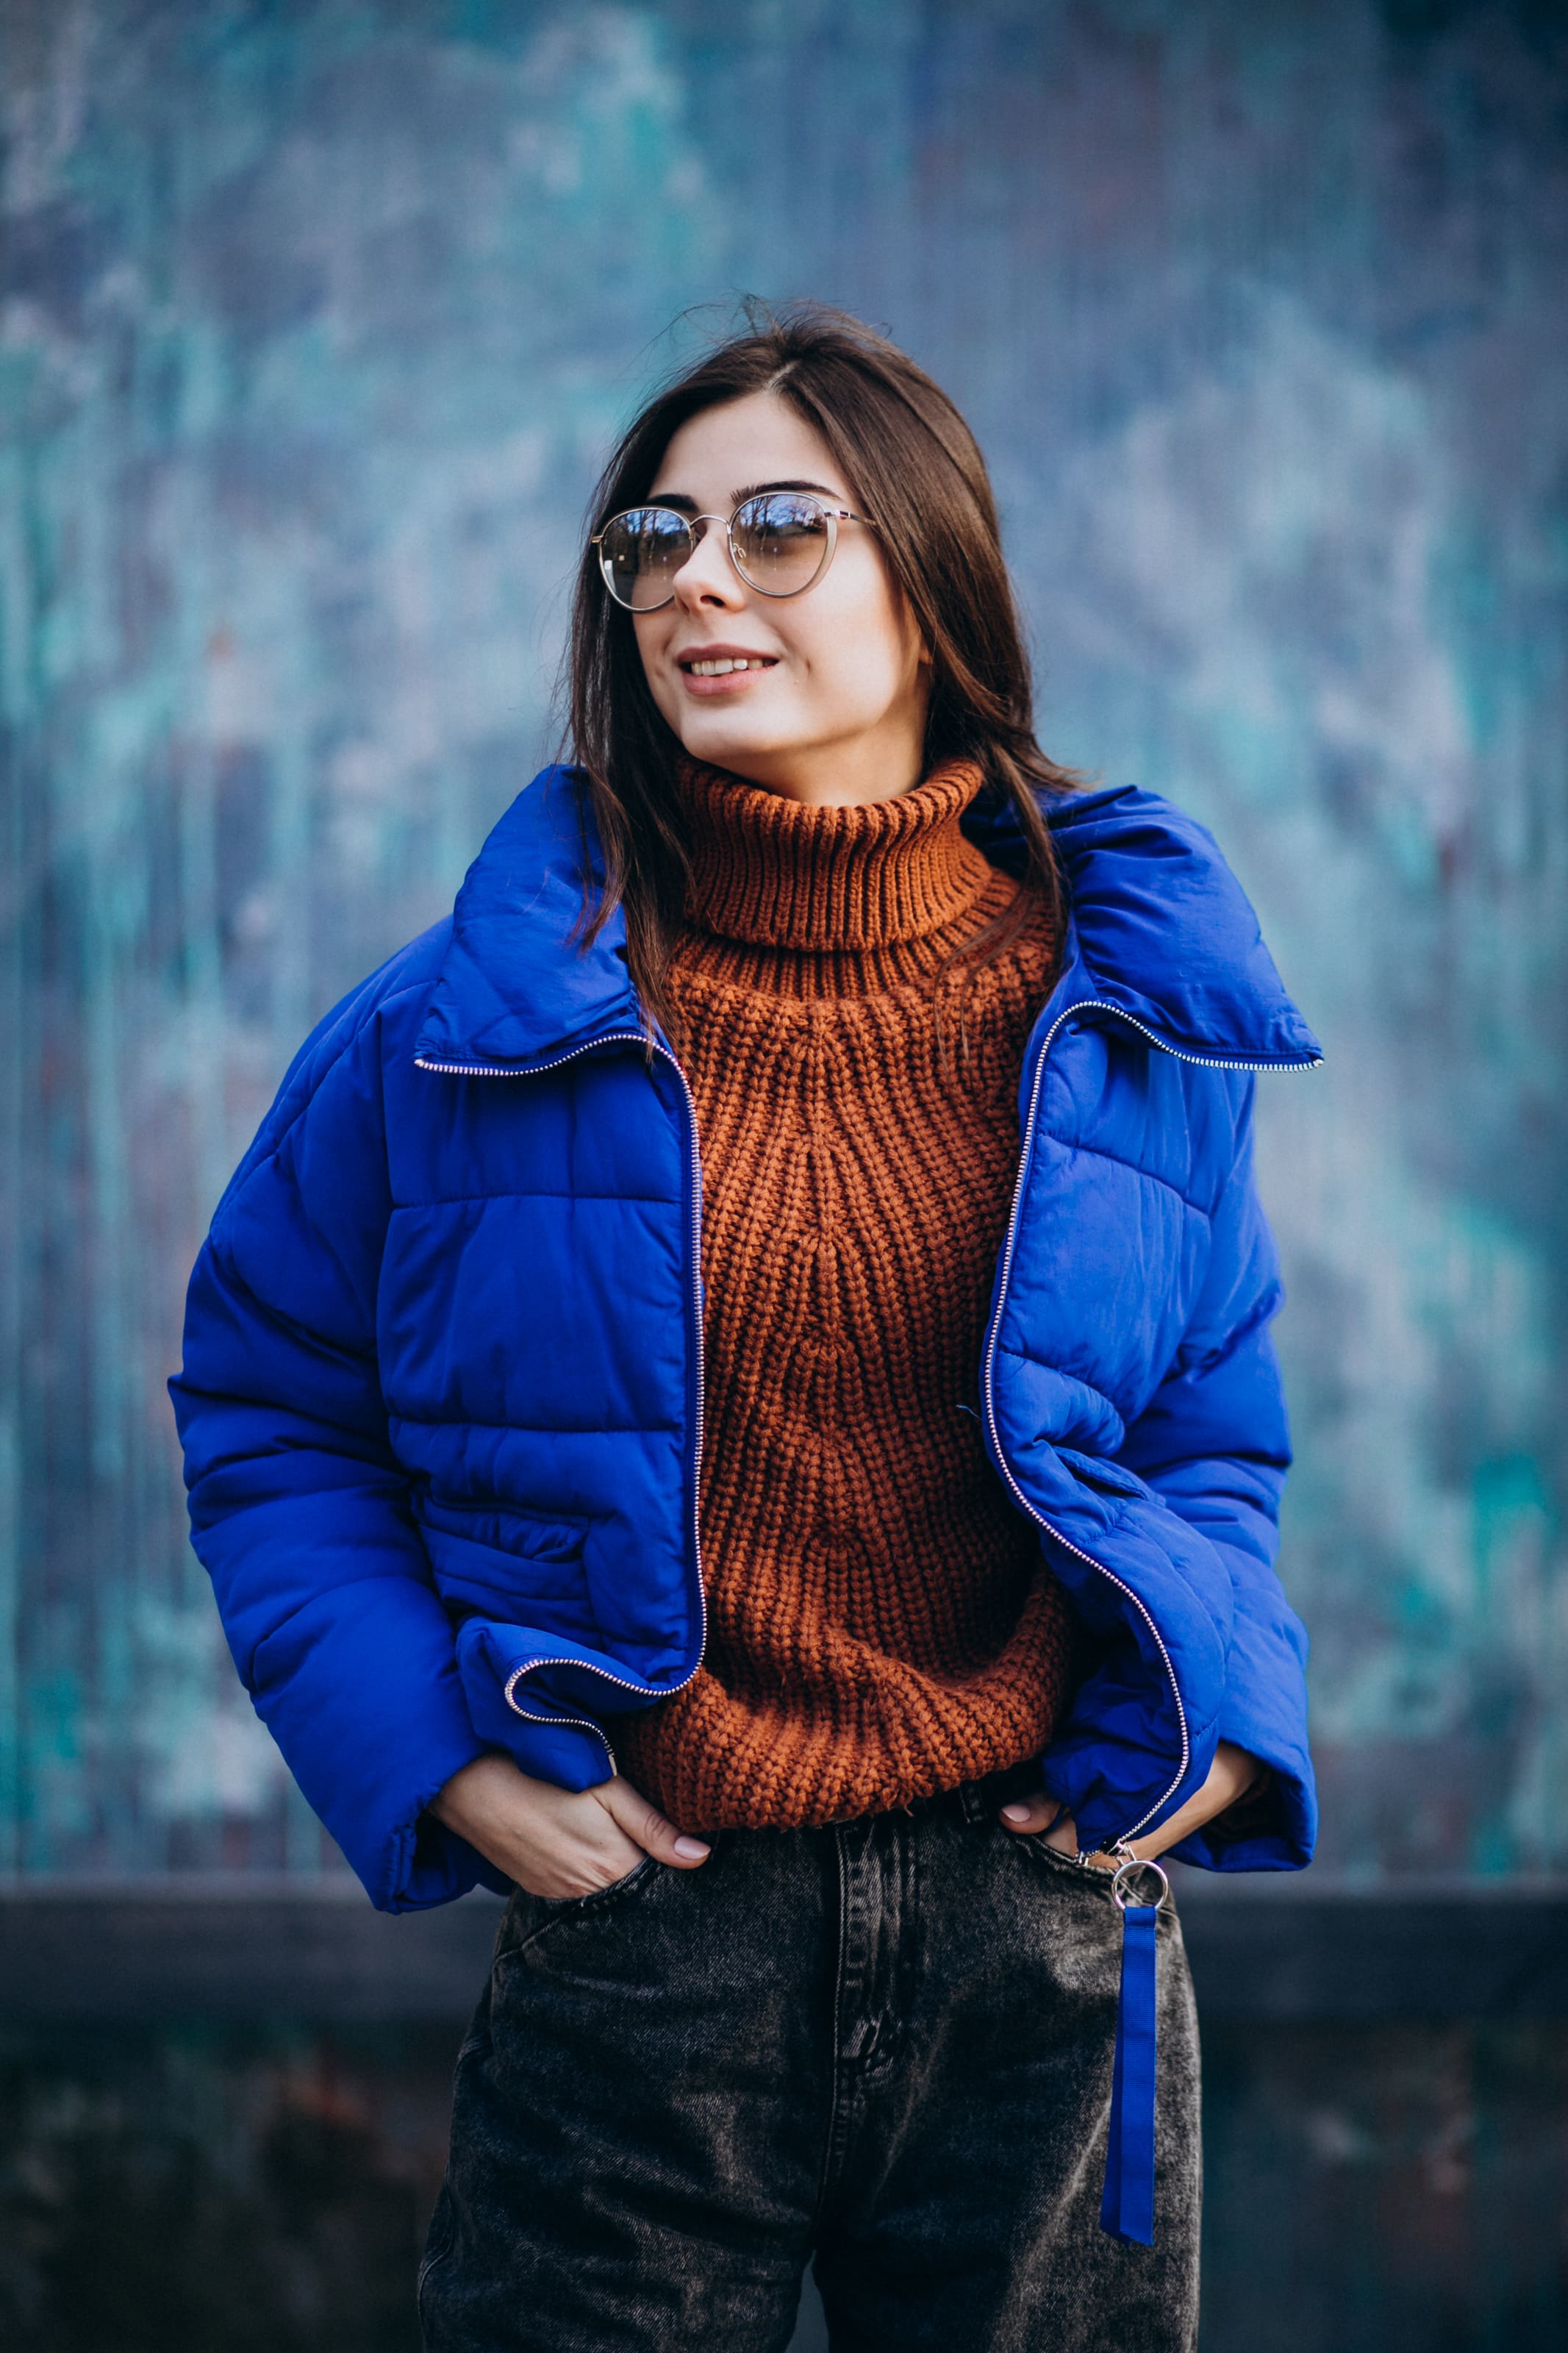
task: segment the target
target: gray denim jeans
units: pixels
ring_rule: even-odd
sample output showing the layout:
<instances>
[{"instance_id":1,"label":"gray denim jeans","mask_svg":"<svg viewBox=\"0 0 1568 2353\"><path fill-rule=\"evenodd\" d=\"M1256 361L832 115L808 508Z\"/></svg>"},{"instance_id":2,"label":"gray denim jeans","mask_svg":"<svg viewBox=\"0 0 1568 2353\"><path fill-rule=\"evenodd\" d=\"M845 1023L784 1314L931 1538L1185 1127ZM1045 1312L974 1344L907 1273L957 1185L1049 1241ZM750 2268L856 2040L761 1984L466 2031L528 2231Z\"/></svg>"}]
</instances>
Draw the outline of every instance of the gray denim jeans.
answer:
<instances>
[{"instance_id":1,"label":"gray denim jeans","mask_svg":"<svg viewBox=\"0 0 1568 2353\"><path fill-rule=\"evenodd\" d=\"M784 2353L792 2333L805 2264L813 2257L834 2348L859 2353L1189 2353L1195 2343L1200 2175L1198 2052L1194 2007L1177 1919L1168 1912L1158 1928L1160 2071L1155 2245L1120 2244L1099 2230L1119 1976L1120 1923L1107 1876L1001 1828L994 1813L1016 1779L999 1776L906 1810L809 1831L721 1831L707 1863L683 1873L647 1861L607 1890L568 1902L515 1894L500 1926L490 1979L458 2062L450 2158L419 2280L426 2353Z\"/></svg>"}]
</instances>

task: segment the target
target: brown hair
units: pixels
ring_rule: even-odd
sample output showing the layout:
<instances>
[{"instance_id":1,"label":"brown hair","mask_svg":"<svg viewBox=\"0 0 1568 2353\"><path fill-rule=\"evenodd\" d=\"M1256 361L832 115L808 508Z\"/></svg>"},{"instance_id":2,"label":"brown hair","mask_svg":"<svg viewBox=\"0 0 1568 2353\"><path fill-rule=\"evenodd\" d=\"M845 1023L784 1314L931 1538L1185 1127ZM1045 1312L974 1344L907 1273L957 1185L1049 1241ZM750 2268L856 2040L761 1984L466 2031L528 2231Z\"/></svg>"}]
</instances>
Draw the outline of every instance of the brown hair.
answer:
<instances>
[{"instance_id":1,"label":"brown hair","mask_svg":"<svg viewBox=\"0 0 1568 2353\"><path fill-rule=\"evenodd\" d=\"M683 424L700 412L758 392L777 392L819 433L879 527L879 543L932 658L924 768L960 756L981 766L985 795L1012 803L1026 850L1026 879L1049 905L1060 938L1063 893L1047 828L1035 797L1038 788L1070 789L1079 778L1047 758L1034 737L1029 666L986 468L971 431L948 396L892 342L847 313L812 302L771 309L752 300L743 306L747 325L657 391L621 437L595 488L590 530L647 498L669 441ZM624 906L629 968L648 1018L671 1026L664 975L685 906L690 856L676 782L680 743L653 702L628 614L605 592L594 547L585 543L576 586L567 661L567 733L572 759L583 774L602 849L604 883L585 902L579 936L592 941L616 905ZM1009 909L960 951L969 976L1007 946L1029 914L1023 892Z\"/></svg>"}]
</instances>

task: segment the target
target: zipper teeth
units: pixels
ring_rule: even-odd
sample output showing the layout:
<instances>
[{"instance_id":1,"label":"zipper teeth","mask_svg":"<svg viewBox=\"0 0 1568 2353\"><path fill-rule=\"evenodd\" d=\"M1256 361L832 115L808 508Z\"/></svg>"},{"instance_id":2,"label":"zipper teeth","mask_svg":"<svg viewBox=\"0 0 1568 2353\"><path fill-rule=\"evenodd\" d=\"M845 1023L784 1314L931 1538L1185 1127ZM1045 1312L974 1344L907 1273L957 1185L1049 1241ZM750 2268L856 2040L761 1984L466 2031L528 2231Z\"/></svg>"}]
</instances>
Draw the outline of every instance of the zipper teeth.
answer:
<instances>
[{"instance_id":1,"label":"zipper teeth","mask_svg":"<svg viewBox=\"0 0 1568 2353\"><path fill-rule=\"evenodd\" d=\"M705 1322L701 1264L702 1183L700 1137L694 1096L682 1065L668 1047L656 1041L656 1050L664 1055L680 1085L687 1113L690 1185L690 1237L693 1323L696 1372L693 1424L691 1512L691 1537L699 1614L699 1651L689 1673L670 1689L680 1689L697 1674L705 1654L707 1629L706 1592L702 1567L700 1494L705 1433Z\"/></svg>"},{"instance_id":2,"label":"zipper teeth","mask_svg":"<svg viewBox=\"0 0 1568 2353\"><path fill-rule=\"evenodd\" d=\"M525 1662L513 1671L505 1686L504 1694L507 1705L525 1720L555 1726L580 1729L596 1737L605 1749L612 1777L617 1773L617 1768L614 1751L601 1725L592 1720L562 1713L544 1713L523 1706L515 1696L515 1688L520 1679L542 1664L552 1663L550 1660L534 1659ZM587 1668L586 1662L570 1662L583 1671L598 1672L598 1669ZM623 1679L610 1676L605 1679L619 1683Z\"/></svg>"},{"instance_id":3,"label":"zipper teeth","mask_svg":"<svg viewBox=\"0 0 1568 2353\"><path fill-rule=\"evenodd\" d=\"M693 1418L691 1536L699 1622L699 1650L692 1666L679 1683L664 1685L651 1697L663 1698L681 1689L696 1676L705 1656L707 1628L706 1595L702 1571L699 1493L705 1428L705 1354L700 1270L701 1220L701 1166L695 1103L684 1069L668 1046L656 1039L654 1048L670 1066L679 1082L687 1117L691 1198L692 1309L696 1359L696 1390ZM516 1080L540 1074L613 1043L645 1043L642 1030L608 1031L545 1061L513 1070L494 1065L444 1062L416 1056L416 1067L437 1074ZM563 1715L541 1715L521 1706L515 1695L518 1683L533 1670L560 1662L549 1656L527 1660L509 1675L504 1693L507 1704L526 1720L573 1726L595 1733L605 1746L613 1772L616 1769L613 1749L602 1728L591 1720ZM647 1697L647 1686L583 1661L570 1661L576 1669Z\"/></svg>"},{"instance_id":4,"label":"zipper teeth","mask_svg":"<svg viewBox=\"0 0 1568 2353\"><path fill-rule=\"evenodd\" d=\"M1105 1577L1134 1605L1158 1648L1169 1681L1181 1734L1181 1760L1174 1780L1140 1820L1118 1835L1117 1845L1130 1841L1162 1810L1184 1779L1191 1758L1190 1735L1179 1685L1164 1639L1146 1604L1113 1570L1066 1537L1029 1504L1007 1463L996 1426L994 1380L994 1362L1022 1208L1024 1186L1047 1056L1058 1032L1071 1016L1088 1011L1106 1012L1137 1030L1157 1048L1181 1060L1199 1066L1258 1071L1317 1068L1321 1057L1278 1063L1190 1054L1172 1046L1138 1019L1102 1000L1080 1000L1062 1010L1043 1040L1037 1053L1004 1250L997 1297L985 1353L983 1388L994 1454L1019 1506L1058 1543Z\"/></svg>"},{"instance_id":5,"label":"zipper teeth","mask_svg":"<svg viewBox=\"0 0 1568 2353\"><path fill-rule=\"evenodd\" d=\"M620 1676L592 1662L548 1652L527 1659L511 1671L504 1689L508 1705L515 1704L513 1694L518 1682L542 1666L566 1664L580 1672L592 1673L620 1687L641 1694L647 1693L647 1683Z\"/></svg>"},{"instance_id":6,"label":"zipper teeth","mask_svg":"<svg viewBox=\"0 0 1568 2353\"><path fill-rule=\"evenodd\" d=\"M1102 1000L1088 1000L1067 1008L1053 1026L1045 1044L1047 1049L1062 1021L1078 1012L1091 1010L1106 1012L1138 1031L1163 1052L1194 1066L1293 1074L1322 1067L1321 1055L1259 1060L1194 1054L1169 1043L1137 1018Z\"/></svg>"},{"instance_id":7,"label":"zipper teeth","mask_svg":"<svg viewBox=\"0 0 1568 2353\"><path fill-rule=\"evenodd\" d=\"M614 1042L643 1042L643 1033L639 1030L607 1031L544 1061L510 1068L502 1065L437 1061L416 1055L415 1066L432 1073L507 1080L514 1080L540 1074Z\"/></svg>"}]
</instances>

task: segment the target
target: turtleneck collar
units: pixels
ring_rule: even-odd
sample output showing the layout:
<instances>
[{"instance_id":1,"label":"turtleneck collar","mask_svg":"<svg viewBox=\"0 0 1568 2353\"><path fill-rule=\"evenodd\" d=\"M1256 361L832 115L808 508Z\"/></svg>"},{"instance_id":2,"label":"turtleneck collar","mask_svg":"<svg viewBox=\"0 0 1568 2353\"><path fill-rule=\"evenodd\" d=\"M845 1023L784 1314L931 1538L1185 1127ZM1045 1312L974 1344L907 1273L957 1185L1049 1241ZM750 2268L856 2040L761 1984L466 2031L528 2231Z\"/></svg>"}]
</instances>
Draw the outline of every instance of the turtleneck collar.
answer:
<instances>
[{"instance_id":1,"label":"turtleneck collar","mask_svg":"<svg viewBox=\"0 0 1568 2353\"><path fill-rule=\"evenodd\" d=\"M961 831L960 820L984 781L978 766L958 761L937 767L920 786L894 798L845 807L812 807L752 785L724 771L683 761L679 785L691 826L693 869L688 922L715 937L777 950L872 952L929 938L968 918L996 877L987 859Z\"/></svg>"}]
</instances>

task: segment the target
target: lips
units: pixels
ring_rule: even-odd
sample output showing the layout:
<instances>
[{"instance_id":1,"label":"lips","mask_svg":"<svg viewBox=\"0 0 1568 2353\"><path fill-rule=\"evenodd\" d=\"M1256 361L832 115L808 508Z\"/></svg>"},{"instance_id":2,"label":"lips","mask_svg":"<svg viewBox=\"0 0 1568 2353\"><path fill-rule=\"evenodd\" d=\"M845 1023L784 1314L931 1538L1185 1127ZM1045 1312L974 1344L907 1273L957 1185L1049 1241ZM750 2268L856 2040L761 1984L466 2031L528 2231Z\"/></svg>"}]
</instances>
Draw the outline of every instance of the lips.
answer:
<instances>
[{"instance_id":1,"label":"lips","mask_svg":"<svg viewBox=\"0 0 1568 2353\"><path fill-rule=\"evenodd\" d=\"M708 643L688 648L675 657L678 665L689 678L710 679L759 672L776 666L778 658L760 653L754 649L730 643Z\"/></svg>"}]
</instances>

